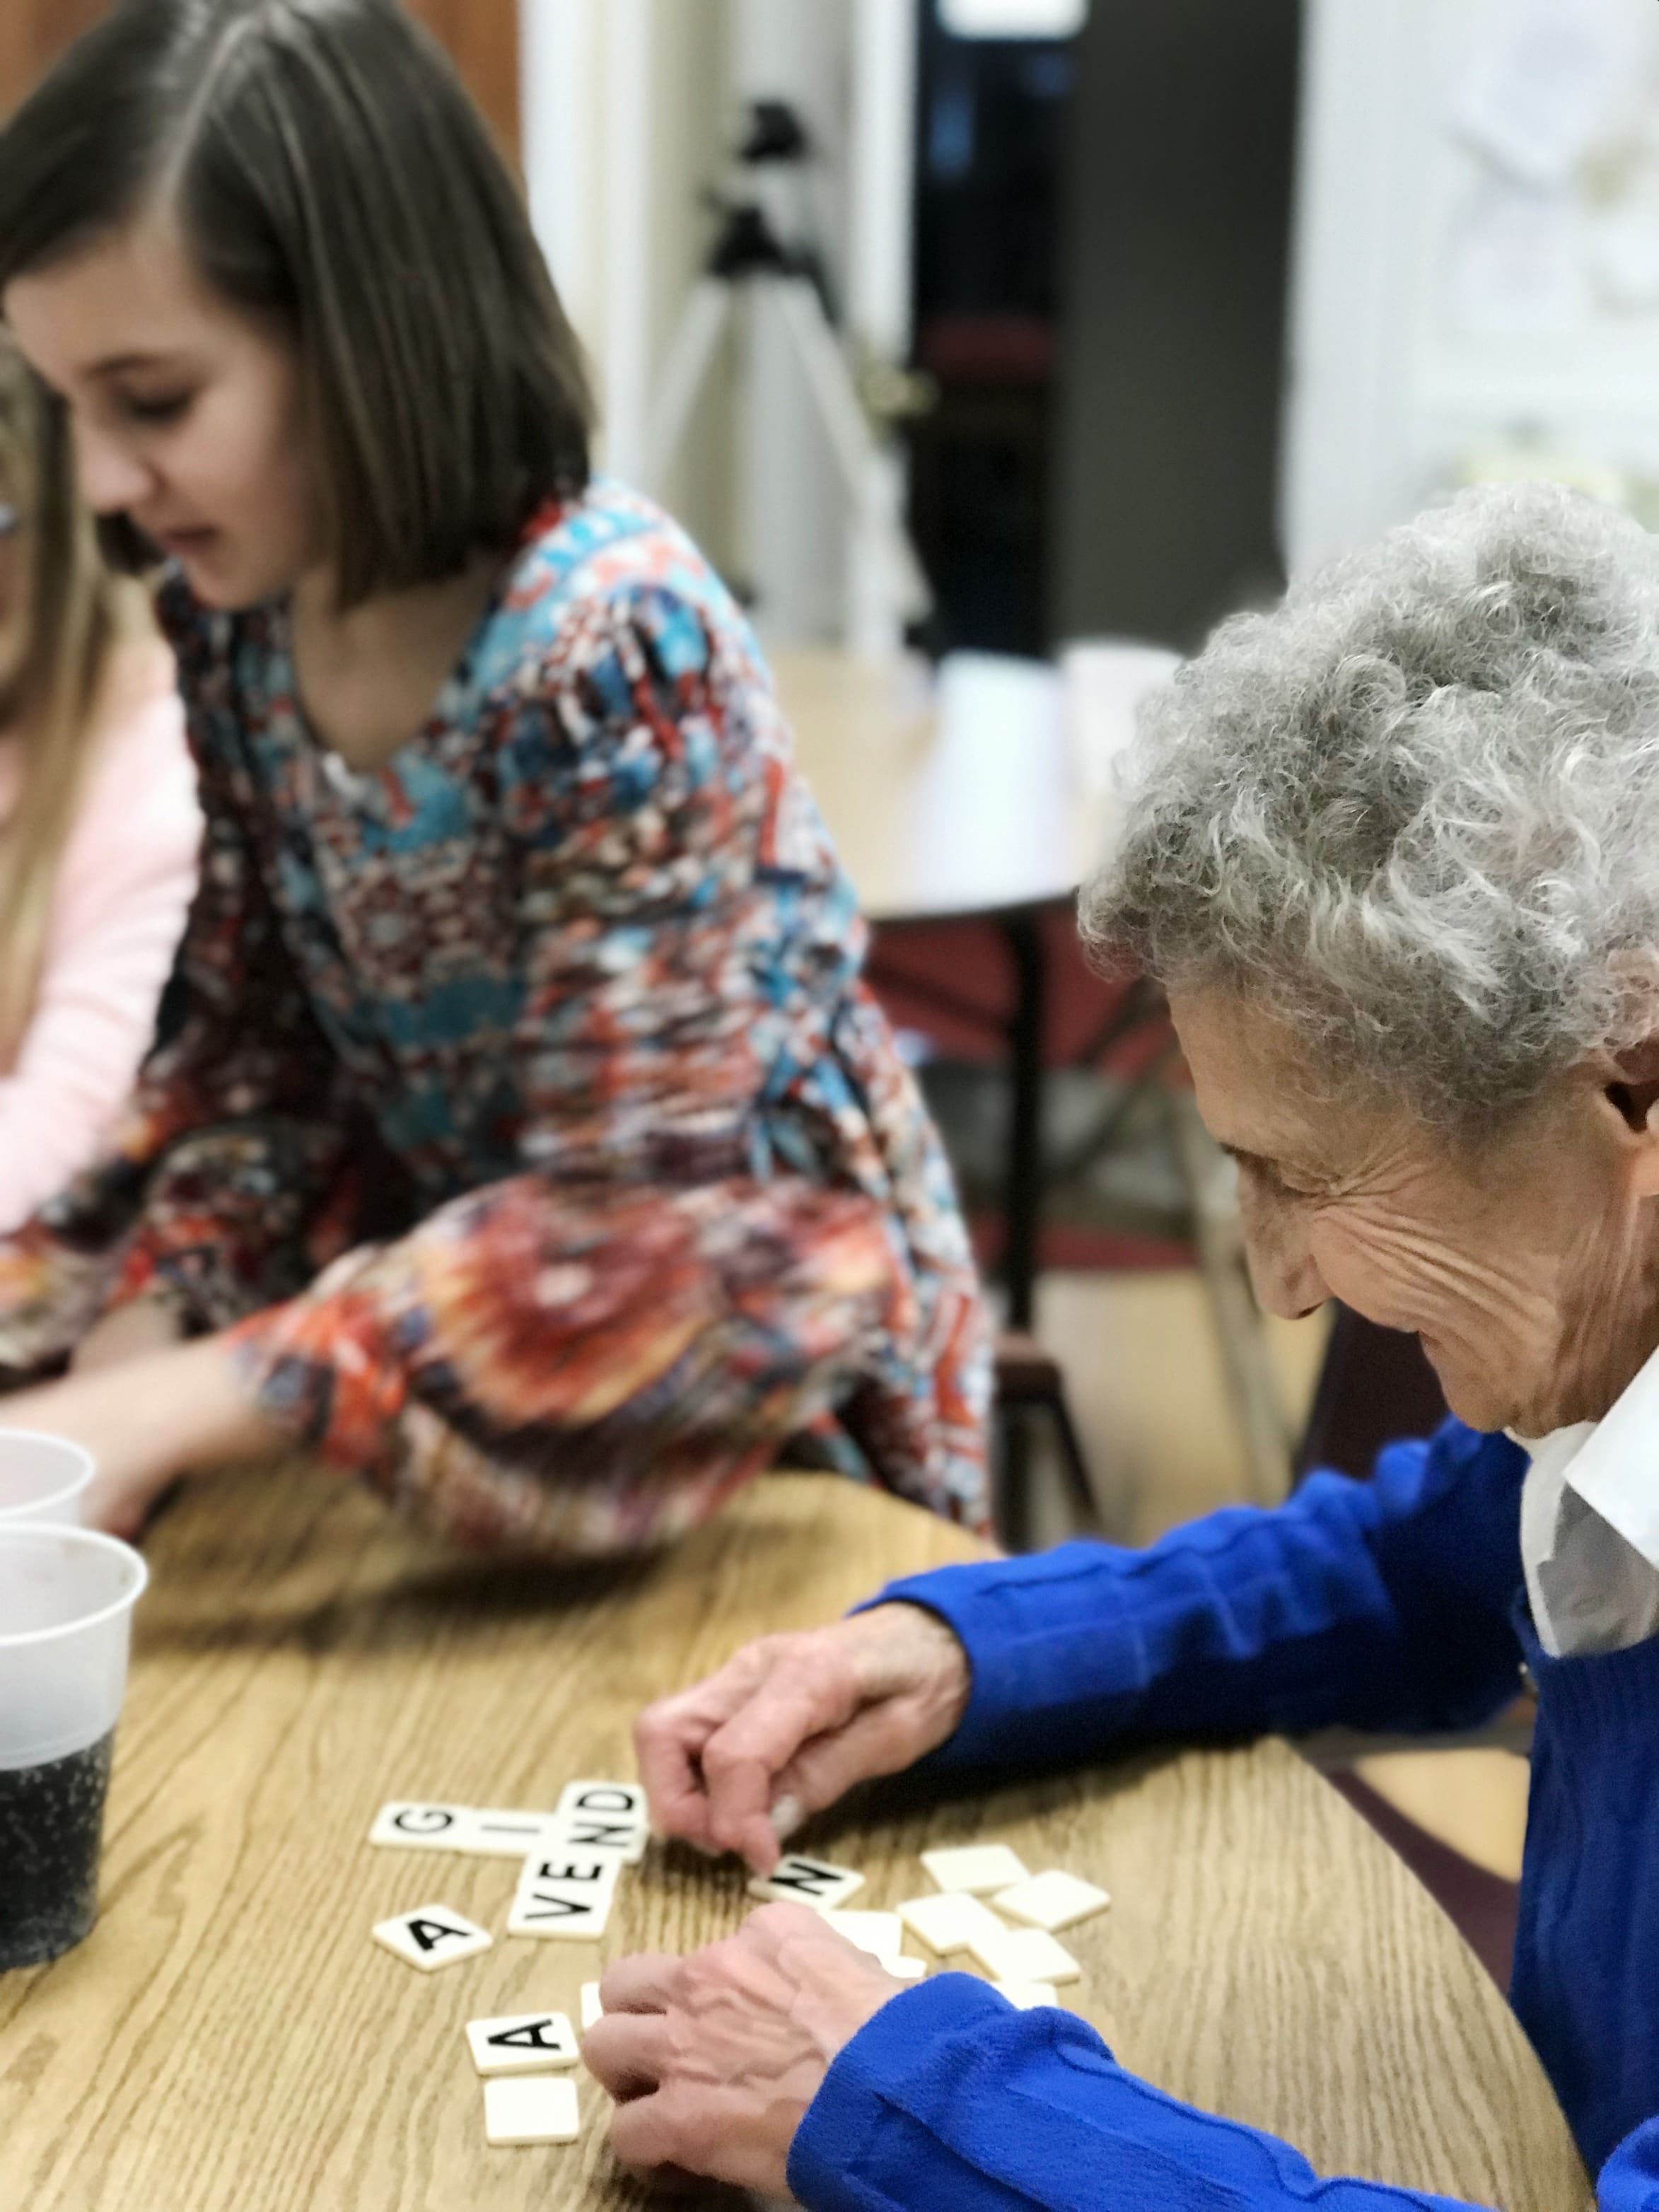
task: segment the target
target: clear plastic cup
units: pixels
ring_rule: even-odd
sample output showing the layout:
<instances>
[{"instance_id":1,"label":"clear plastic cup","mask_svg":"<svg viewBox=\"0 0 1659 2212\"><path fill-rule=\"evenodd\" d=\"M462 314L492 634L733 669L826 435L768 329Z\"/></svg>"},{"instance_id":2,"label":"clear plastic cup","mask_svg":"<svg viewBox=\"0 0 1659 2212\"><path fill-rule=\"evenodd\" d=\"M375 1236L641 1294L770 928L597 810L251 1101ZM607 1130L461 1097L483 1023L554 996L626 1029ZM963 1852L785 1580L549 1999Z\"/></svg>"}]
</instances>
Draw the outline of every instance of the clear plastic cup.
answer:
<instances>
[{"instance_id":1,"label":"clear plastic cup","mask_svg":"<svg viewBox=\"0 0 1659 2212\"><path fill-rule=\"evenodd\" d=\"M42 1432L0 1426L0 1524L18 1520L57 1525L76 1525L83 1519L82 1500L95 1475L95 1462L85 1449L70 1439Z\"/></svg>"},{"instance_id":2,"label":"clear plastic cup","mask_svg":"<svg viewBox=\"0 0 1659 2212\"><path fill-rule=\"evenodd\" d=\"M149 1572L140 1554L116 1539L82 1528L0 1522L0 1972L53 1959L85 1938L96 1919L98 1866L113 1735L126 1688L131 1610L146 1586Z\"/></svg>"}]
</instances>

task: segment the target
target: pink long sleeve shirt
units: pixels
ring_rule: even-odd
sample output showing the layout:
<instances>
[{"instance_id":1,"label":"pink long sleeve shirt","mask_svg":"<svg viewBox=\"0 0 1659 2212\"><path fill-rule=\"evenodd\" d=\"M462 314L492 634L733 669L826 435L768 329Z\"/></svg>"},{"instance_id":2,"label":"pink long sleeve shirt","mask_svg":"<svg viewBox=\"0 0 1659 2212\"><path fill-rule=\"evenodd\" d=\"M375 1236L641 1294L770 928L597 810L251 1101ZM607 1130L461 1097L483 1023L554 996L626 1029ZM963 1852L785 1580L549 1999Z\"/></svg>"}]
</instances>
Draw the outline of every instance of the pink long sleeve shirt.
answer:
<instances>
[{"instance_id":1,"label":"pink long sleeve shirt","mask_svg":"<svg viewBox=\"0 0 1659 2212\"><path fill-rule=\"evenodd\" d=\"M42 974L33 1011L11 1067L0 1075L0 1234L8 1233L94 1159L152 1041L156 1016L196 884L201 831L196 784L169 655L160 649L145 659L142 682L126 684L99 746L55 886ZM0 744L0 821L18 797L18 764Z\"/></svg>"}]
</instances>

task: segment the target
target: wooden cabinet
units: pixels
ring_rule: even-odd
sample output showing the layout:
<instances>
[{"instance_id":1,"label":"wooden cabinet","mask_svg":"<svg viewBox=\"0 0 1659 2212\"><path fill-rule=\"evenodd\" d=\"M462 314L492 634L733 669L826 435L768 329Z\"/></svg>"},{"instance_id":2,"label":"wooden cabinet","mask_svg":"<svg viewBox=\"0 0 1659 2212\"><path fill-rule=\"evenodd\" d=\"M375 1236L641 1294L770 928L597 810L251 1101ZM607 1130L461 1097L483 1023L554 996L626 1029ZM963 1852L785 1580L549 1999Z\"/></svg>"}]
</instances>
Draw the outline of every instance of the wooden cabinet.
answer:
<instances>
[{"instance_id":1,"label":"wooden cabinet","mask_svg":"<svg viewBox=\"0 0 1659 2212\"><path fill-rule=\"evenodd\" d=\"M519 0L408 0L414 11L445 44L506 151L516 161L519 150ZM0 0L0 115L10 111L65 47L103 12L107 0Z\"/></svg>"}]
</instances>

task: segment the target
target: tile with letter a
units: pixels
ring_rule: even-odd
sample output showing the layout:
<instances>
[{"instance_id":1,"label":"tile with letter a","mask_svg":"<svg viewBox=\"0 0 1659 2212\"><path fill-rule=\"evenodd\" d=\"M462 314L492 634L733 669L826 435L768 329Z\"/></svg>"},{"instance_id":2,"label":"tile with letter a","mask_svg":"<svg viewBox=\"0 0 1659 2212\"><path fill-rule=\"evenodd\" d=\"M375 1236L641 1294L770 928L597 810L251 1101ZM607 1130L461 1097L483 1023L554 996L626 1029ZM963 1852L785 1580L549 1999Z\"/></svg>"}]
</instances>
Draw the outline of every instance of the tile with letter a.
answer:
<instances>
[{"instance_id":1,"label":"tile with letter a","mask_svg":"<svg viewBox=\"0 0 1659 2212\"><path fill-rule=\"evenodd\" d=\"M616 1859L553 1851L526 1862L507 1921L508 1934L574 1940L595 1941L605 1932L617 1888L621 1863Z\"/></svg>"},{"instance_id":2,"label":"tile with letter a","mask_svg":"<svg viewBox=\"0 0 1659 2212\"><path fill-rule=\"evenodd\" d=\"M1005 1844L933 1849L921 1852L921 1863L941 1892L987 1895L1026 1880L1028 1871L1016 1852Z\"/></svg>"},{"instance_id":3,"label":"tile with letter a","mask_svg":"<svg viewBox=\"0 0 1659 2212\"><path fill-rule=\"evenodd\" d=\"M481 2075L544 2071L575 2065L580 2055L577 2039L567 2014L544 2012L476 2020L466 2024L466 2035L476 2069Z\"/></svg>"},{"instance_id":4,"label":"tile with letter a","mask_svg":"<svg viewBox=\"0 0 1659 2212\"><path fill-rule=\"evenodd\" d=\"M398 1958L424 1972L432 1972L490 1948L493 1940L489 1932L442 1905L429 1905L374 1925L372 1939Z\"/></svg>"},{"instance_id":5,"label":"tile with letter a","mask_svg":"<svg viewBox=\"0 0 1659 2212\"><path fill-rule=\"evenodd\" d=\"M1052 1935L1042 1929L1026 1928L1015 1930L1003 1929L996 1936L975 1938L969 1947L973 1956L995 1980L1004 1982L1046 1982L1055 1984L1079 1980L1081 1972L1079 1963Z\"/></svg>"},{"instance_id":6,"label":"tile with letter a","mask_svg":"<svg viewBox=\"0 0 1659 2212\"><path fill-rule=\"evenodd\" d=\"M371 1844L399 1849L459 1851L466 1848L463 1839L471 1808L454 1805L395 1802L382 1806L370 1829L368 1839Z\"/></svg>"},{"instance_id":7,"label":"tile with letter a","mask_svg":"<svg viewBox=\"0 0 1659 2212\"><path fill-rule=\"evenodd\" d=\"M580 2132L577 2085L566 2075L489 2078L484 2084L486 2134L489 2144L500 2147L574 2142Z\"/></svg>"},{"instance_id":8,"label":"tile with letter a","mask_svg":"<svg viewBox=\"0 0 1659 2212\"><path fill-rule=\"evenodd\" d=\"M1054 1869L1027 1879L995 1895L991 1901L997 1911L1015 1920L1055 1934L1105 1909L1111 1902L1109 1893L1067 1872Z\"/></svg>"},{"instance_id":9,"label":"tile with letter a","mask_svg":"<svg viewBox=\"0 0 1659 2212\"><path fill-rule=\"evenodd\" d=\"M782 1857L770 1876L751 1878L748 1885L749 1895L767 1901L793 1901L804 1903L824 1912L837 1908L865 1885L863 1874L796 1856Z\"/></svg>"},{"instance_id":10,"label":"tile with letter a","mask_svg":"<svg viewBox=\"0 0 1659 2212\"><path fill-rule=\"evenodd\" d=\"M993 1911L979 1899L964 1893L938 1893L902 1903L897 1909L902 1924L933 1951L945 1957L970 1948L977 1940L987 1940L1010 1932Z\"/></svg>"}]
</instances>

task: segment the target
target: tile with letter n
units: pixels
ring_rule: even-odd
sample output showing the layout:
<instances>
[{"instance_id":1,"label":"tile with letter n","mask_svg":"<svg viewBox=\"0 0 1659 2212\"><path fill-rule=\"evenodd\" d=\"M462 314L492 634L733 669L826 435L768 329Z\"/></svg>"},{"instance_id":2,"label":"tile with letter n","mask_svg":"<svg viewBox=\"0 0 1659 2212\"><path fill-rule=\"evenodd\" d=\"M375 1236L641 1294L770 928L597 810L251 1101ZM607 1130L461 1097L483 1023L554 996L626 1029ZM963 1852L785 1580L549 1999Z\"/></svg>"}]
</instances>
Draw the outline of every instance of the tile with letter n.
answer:
<instances>
[{"instance_id":1,"label":"tile with letter n","mask_svg":"<svg viewBox=\"0 0 1659 2212\"><path fill-rule=\"evenodd\" d=\"M616 1858L556 1851L530 1859L525 1866L507 1922L508 1934L595 1941L605 1932L617 1885L621 1863Z\"/></svg>"},{"instance_id":2,"label":"tile with letter n","mask_svg":"<svg viewBox=\"0 0 1659 2212\"><path fill-rule=\"evenodd\" d=\"M545 2012L483 2019L467 2022L465 2032L475 2066L480 2075L546 2071L575 2065L580 2055L578 2042L568 2015Z\"/></svg>"},{"instance_id":3,"label":"tile with letter n","mask_svg":"<svg viewBox=\"0 0 1659 2212\"><path fill-rule=\"evenodd\" d=\"M477 1954L492 1947L491 1935L461 1915L441 1905L428 1905L374 1925L372 1933L374 1941L398 1958L424 1972L430 1972Z\"/></svg>"},{"instance_id":4,"label":"tile with letter n","mask_svg":"<svg viewBox=\"0 0 1659 2212\"><path fill-rule=\"evenodd\" d=\"M837 1908L865 1885L863 1874L793 1855L783 1857L769 1876L753 1878L747 1886L750 1895L768 1901L798 1901L824 1912Z\"/></svg>"}]
</instances>

